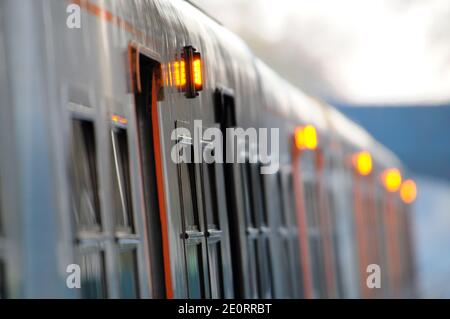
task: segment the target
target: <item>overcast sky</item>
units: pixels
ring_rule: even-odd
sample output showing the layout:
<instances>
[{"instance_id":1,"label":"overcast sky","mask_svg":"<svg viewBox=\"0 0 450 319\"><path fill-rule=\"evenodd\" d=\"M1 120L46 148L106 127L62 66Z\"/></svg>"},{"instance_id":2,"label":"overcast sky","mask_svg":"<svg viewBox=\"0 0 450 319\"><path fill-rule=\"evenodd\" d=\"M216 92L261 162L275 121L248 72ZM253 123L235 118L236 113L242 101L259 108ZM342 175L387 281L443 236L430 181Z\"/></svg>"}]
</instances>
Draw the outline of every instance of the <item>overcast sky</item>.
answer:
<instances>
[{"instance_id":1,"label":"overcast sky","mask_svg":"<svg viewBox=\"0 0 450 319\"><path fill-rule=\"evenodd\" d=\"M253 50L281 74L308 92L328 99L360 104L407 103L445 103L450 101L450 0L247 0L195 0L193 1L246 40Z\"/></svg>"}]
</instances>

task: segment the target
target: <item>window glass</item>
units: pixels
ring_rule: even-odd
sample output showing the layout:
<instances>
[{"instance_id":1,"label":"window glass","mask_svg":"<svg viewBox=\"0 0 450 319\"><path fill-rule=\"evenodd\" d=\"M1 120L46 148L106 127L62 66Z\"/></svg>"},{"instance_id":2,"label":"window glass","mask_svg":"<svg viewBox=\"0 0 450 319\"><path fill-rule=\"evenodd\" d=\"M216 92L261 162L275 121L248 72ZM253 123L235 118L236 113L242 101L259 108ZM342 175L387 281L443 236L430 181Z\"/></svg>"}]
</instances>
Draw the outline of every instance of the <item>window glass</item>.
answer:
<instances>
[{"instance_id":1,"label":"window glass","mask_svg":"<svg viewBox=\"0 0 450 319\"><path fill-rule=\"evenodd\" d=\"M187 269L188 293L189 298L196 299L203 298L205 297L204 288L203 278L202 255L201 246L196 243L191 243L187 242L185 246L186 256Z\"/></svg>"},{"instance_id":2,"label":"window glass","mask_svg":"<svg viewBox=\"0 0 450 319\"><path fill-rule=\"evenodd\" d=\"M90 121L72 119L72 126L71 157L71 175L72 197L72 207L77 226L79 230L98 230L100 227L100 206L98 192L98 182L96 166L96 154L94 124Z\"/></svg>"},{"instance_id":3,"label":"window glass","mask_svg":"<svg viewBox=\"0 0 450 319\"><path fill-rule=\"evenodd\" d=\"M200 227L197 197L195 163L179 163L179 182L182 204L182 214L183 212L185 238L184 239L186 266L188 293L188 297L194 299L206 297L206 289L204 280L205 272L203 261L204 263L206 256L203 245L205 241L204 233Z\"/></svg>"},{"instance_id":4,"label":"window glass","mask_svg":"<svg viewBox=\"0 0 450 319\"><path fill-rule=\"evenodd\" d=\"M197 200L197 195L195 189L196 184L195 179L195 164L191 163L179 163L180 184L182 200L183 213L186 230L190 231L192 230L199 231L198 211Z\"/></svg>"},{"instance_id":5,"label":"window glass","mask_svg":"<svg viewBox=\"0 0 450 319\"><path fill-rule=\"evenodd\" d=\"M101 250L90 248L80 249L80 256L81 278L81 290L82 298L89 299L107 298L106 286L105 269L104 258L104 254Z\"/></svg>"},{"instance_id":6,"label":"window glass","mask_svg":"<svg viewBox=\"0 0 450 319\"><path fill-rule=\"evenodd\" d=\"M222 252L221 248L222 240L222 233L220 228L218 200L216 173L216 167L214 163L208 164L203 162L202 167L203 195L206 217L206 223L208 234L207 238L209 275L211 288L211 298L222 298L224 294L223 291L224 285L223 281L222 260Z\"/></svg>"},{"instance_id":7,"label":"window glass","mask_svg":"<svg viewBox=\"0 0 450 319\"><path fill-rule=\"evenodd\" d=\"M114 215L116 220L116 224L119 228L123 228L129 231L133 231L133 217L131 193L130 171L129 164L128 144L127 135L127 131L124 129L115 127L111 131L112 157L112 164L113 176L112 181L113 187Z\"/></svg>"},{"instance_id":8,"label":"window glass","mask_svg":"<svg viewBox=\"0 0 450 319\"><path fill-rule=\"evenodd\" d=\"M138 298L139 296L138 274L136 252L136 248L123 247L119 249L119 256L120 264L119 262L120 280L120 294L121 298L130 299Z\"/></svg>"},{"instance_id":9,"label":"window glass","mask_svg":"<svg viewBox=\"0 0 450 319\"><path fill-rule=\"evenodd\" d=\"M289 212L288 216L290 221L290 232L292 235L291 239L294 262L294 269L297 275L298 280L299 284L294 286L296 293L296 298L303 298L304 296L302 270L301 260L300 256L299 233L297 223L296 207L294 189L293 175L289 172L288 179L288 188L286 194L288 198L286 202L286 207L288 208Z\"/></svg>"},{"instance_id":10,"label":"window glass","mask_svg":"<svg viewBox=\"0 0 450 319\"><path fill-rule=\"evenodd\" d=\"M314 295L318 298L322 298L326 296L326 288L324 264L322 246L322 237L320 229L318 205L317 186L316 181L311 178L304 180L304 195L308 229L308 236L309 240L312 269L313 283Z\"/></svg>"},{"instance_id":11,"label":"window glass","mask_svg":"<svg viewBox=\"0 0 450 319\"><path fill-rule=\"evenodd\" d=\"M205 193L204 199L205 203L206 218L207 224L207 228L219 229L219 222L218 215L219 211L217 197L216 177L215 166L214 164L209 164L203 163L203 172L202 176L203 180L203 185Z\"/></svg>"},{"instance_id":12,"label":"window glass","mask_svg":"<svg viewBox=\"0 0 450 319\"><path fill-rule=\"evenodd\" d=\"M241 169L243 184L245 212L247 225L247 240L254 240L255 244L249 243L249 256L251 259L254 253L256 257L255 263L249 259L250 268L255 264L256 269L249 269L253 272L258 275L258 280L257 285L260 298L270 298L272 295L272 282L270 258L269 235L267 224L264 199L263 186L263 182L259 174L259 165L247 162L242 164ZM255 252L251 251L255 245Z\"/></svg>"},{"instance_id":13,"label":"window glass","mask_svg":"<svg viewBox=\"0 0 450 319\"><path fill-rule=\"evenodd\" d=\"M251 173L250 164L246 163L241 165L241 174L243 182L243 186L245 211L247 227L257 227L256 215L252 198L254 198L251 186L252 178Z\"/></svg>"},{"instance_id":14,"label":"window glass","mask_svg":"<svg viewBox=\"0 0 450 319\"><path fill-rule=\"evenodd\" d=\"M258 261L257 256L257 242L256 238L248 238L247 240L249 264L249 271L248 275L250 279L250 290L251 288L250 294L251 298L258 298L258 294L260 290L260 284L258 280L260 273L259 269L257 265Z\"/></svg>"},{"instance_id":15,"label":"window glass","mask_svg":"<svg viewBox=\"0 0 450 319\"><path fill-rule=\"evenodd\" d=\"M2 212L3 214L2 205L2 195L1 178L1 173L0 176L0 239L4 234L3 223L3 219Z\"/></svg>"},{"instance_id":16,"label":"window glass","mask_svg":"<svg viewBox=\"0 0 450 319\"><path fill-rule=\"evenodd\" d=\"M0 299L3 299L7 297L6 294L6 281L5 266L3 261L1 259L0 262Z\"/></svg>"},{"instance_id":17,"label":"window glass","mask_svg":"<svg viewBox=\"0 0 450 319\"><path fill-rule=\"evenodd\" d=\"M243 195L244 208L245 212L246 228L247 238L248 260L248 275L250 279L250 294L251 298L258 298L259 285L258 282L259 274L257 256L257 238L258 230L255 228L256 224L255 217L252 211L252 206L250 194L249 181L249 175L248 170L245 164L241 164L241 172Z\"/></svg>"},{"instance_id":18,"label":"window glass","mask_svg":"<svg viewBox=\"0 0 450 319\"><path fill-rule=\"evenodd\" d=\"M221 260L221 250L220 243L208 244L208 256L210 277L211 287L211 298L223 298L223 276Z\"/></svg>"},{"instance_id":19,"label":"window glass","mask_svg":"<svg viewBox=\"0 0 450 319\"><path fill-rule=\"evenodd\" d=\"M292 245L290 228L288 216L287 203L284 202L283 197L283 186L281 172L279 172L276 177L276 185L272 200L276 202L278 222L279 222L279 232L281 248L280 252L279 252L281 260L286 260L282 264L282 272L283 282L286 289L283 296L290 297L294 297L294 287L299 284L294 263L294 257L291 245Z\"/></svg>"}]
</instances>

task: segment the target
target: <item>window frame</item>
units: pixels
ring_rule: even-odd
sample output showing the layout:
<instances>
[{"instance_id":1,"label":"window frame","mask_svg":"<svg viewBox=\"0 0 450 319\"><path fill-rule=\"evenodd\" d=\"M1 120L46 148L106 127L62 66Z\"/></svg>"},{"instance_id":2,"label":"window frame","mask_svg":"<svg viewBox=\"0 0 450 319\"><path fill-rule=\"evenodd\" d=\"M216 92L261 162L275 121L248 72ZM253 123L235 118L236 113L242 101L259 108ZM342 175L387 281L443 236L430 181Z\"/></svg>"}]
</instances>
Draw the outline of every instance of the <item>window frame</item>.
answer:
<instances>
[{"instance_id":1,"label":"window frame","mask_svg":"<svg viewBox=\"0 0 450 319\"><path fill-rule=\"evenodd\" d=\"M240 165L240 170L242 182L242 187L249 196L249 203L244 203L245 224L247 249L252 251L250 258L251 267L256 268L256 285L253 283L252 298L271 298L275 295L273 272L271 261L271 254L270 239L272 234L266 202L265 185L264 176L260 173L261 163L257 157L250 160L250 156L247 151L243 156L244 160ZM253 246L256 246L255 257L253 257ZM254 271L248 270L250 274Z\"/></svg>"},{"instance_id":2,"label":"window frame","mask_svg":"<svg viewBox=\"0 0 450 319\"><path fill-rule=\"evenodd\" d=\"M102 267L102 271L106 284L102 285L102 293L98 298L109 298L106 260L105 256L106 252L105 246L108 240L108 236L105 232L101 203L99 203L99 213L98 227L87 229L80 228L75 218L75 213L72 205L70 211L74 236L75 248L75 253L77 262L80 266L82 271L84 266L82 262L84 257L82 256L88 256L83 252L90 252L94 251L103 257ZM85 121L92 124L93 132L93 140L95 152L94 160L94 164L98 186L96 190L97 193L101 183L98 165L98 161L97 140L98 136L97 129L98 131L95 114L95 110L91 107L70 102L68 106L70 115L69 118L71 131L70 136L70 153L68 174L69 174L68 180L70 193L72 199L74 195L72 175L74 173L72 167L74 159L72 155L73 150L74 136L73 125L74 121ZM80 296L84 297L82 289L80 291ZM85 286L82 281L82 287ZM100 198L99 194L96 195Z\"/></svg>"}]
</instances>

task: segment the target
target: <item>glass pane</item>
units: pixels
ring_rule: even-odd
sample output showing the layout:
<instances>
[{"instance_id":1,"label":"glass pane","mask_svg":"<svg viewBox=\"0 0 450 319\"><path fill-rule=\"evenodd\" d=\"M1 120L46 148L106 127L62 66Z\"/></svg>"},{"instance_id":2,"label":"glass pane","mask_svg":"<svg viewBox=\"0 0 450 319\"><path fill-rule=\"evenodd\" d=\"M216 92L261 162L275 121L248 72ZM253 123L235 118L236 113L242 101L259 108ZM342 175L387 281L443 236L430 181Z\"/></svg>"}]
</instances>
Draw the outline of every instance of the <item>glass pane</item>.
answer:
<instances>
[{"instance_id":1,"label":"glass pane","mask_svg":"<svg viewBox=\"0 0 450 319\"><path fill-rule=\"evenodd\" d=\"M81 273L81 290L82 298L89 299L106 298L107 295L106 290L105 267L104 262L104 257L103 252L93 249L83 249L80 255L81 263L80 261Z\"/></svg>"},{"instance_id":2,"label":"glass pane","mask_svg":"<svg viewBox=\"0 0 450 319\"><path fill-rule=\"evenodd\" d=\"M187 267L188 289L188 297L192 299L198 299L204 297L203 284L203 275L201 257L201 246L194 244L186 244L186 257Z\"/></svg>"},{"instance_id":3,"label":"glass pane","mask_svg":"<svg viewBox=\"0 0 450 319\"><path fill-rule=\"evenodd\" d=\"M290 253L292 260L292 267L293 279L296 284L293 285L294 298L303 298L303 285L302 270L300 260L300 251L298 235L299 236L297 225L296 206L294 194L293 179L292 175L290 172L287 178L287 189L284 190L287 197L285 205L286 215L286 219L288 222L288 226L290 245Z\"/></svg>"},{"instance_id":4,"label":"glass pane","mask_svg":"<svg viewBox=\"0 0 450 319\"><path fill-rule=\"evenodd\" d=\"M179 166L179 173L180 177L179 181L181 190L182 202L183 215L184 215L186 230L198 230L198 215L197 202L196 191L195 168L195 164L191 163L180 163Z\"/></svg>"},{"instance_id":5,"label":"glass pane","mask_svg":"<svg viewBox=\"0 0 450 319\"><path fill-rule=\"evenodd\" d=\"M261 172L261 165L259 162L257 165L253 165L253 171L256 176L254 188L255 187L257 193L260 195L254 198L258 200L258 210L262 225L267 226L269 225L268 218L268 213L267 208L265 202L266 197L265 180L265 176L259 172Z\"/></svg>"},{"instance_id":6,"label":"glass pane","mask_svg":"<svg viewBox=\"0 0 450 319\"><path fill-rule=\"evenodd\" d=\"M244 206L245 210L246 226L249 227L255 227L256 225L255 217L253 213L250 190L250 183L249 181L251 180L249 174L248 165L246 164L241 164L241 173L243 192Z\"/></svg>"},{"instance_id":7,"label":"glass pane","mask_svg":"<svg viewBox=\"0 0 450 319\"><path fill-rule=\"evenodd\" d=\"M287 192L289 200L287 204L289 204L287 206L290 212L289 217L291 221L291 225L293 226L297 225L296 205L295 199L293 178L291 174L290 173L288 180L288 188Z\"/></svg>"},{"instance_id":8,"label":"glass pane","mask_svg":"<svg viewBox=\"0 0 450 319\"><path fill-rule=\"evenodd\" d=\"M305 198L304 196L307 217L307 221L309 229L313 231L318 231L317 226L318 228L318 213L316 207L316 186L314 182L310 181L305 181L304 186Z\"/></svg>"},{"instance_id":9,"label":"glass pane","mask_svg":"<svg viewBox=\"0 0 450 319\"><path fill-rule=\"evenodd\" d=\"M203 184L205 196L204 196L206 215L206 219L207 227L217 229L219 228L218 209L217 194L216 183L216 179L215 164L208 164L204 163L203 166Z\"/></svg>"},{"instance_id":10,"label":"glass pane","mask_svg":"<svg viewBox=\"0 0 450 319\"><path fill-rule=\"evenodd\" d=\"M0 175L0 236L1 238L4 234L3 223L3 219L2 212L3 214L2 205L2 195L1 178L1 173Z\"/></svg>"},{"instance_id":11,"label":"glass pane","mask_svg":"<svg viewBox=\"0 0 450 319\"><path fill-rule=\"evenodd\" d=\"M257 243L256 239L251 239L249 240L248 241L248 246L249 268L249 273L248 275L250 279L250 290L251 288L250 294L251 298L258 298L258 290L259 292L258 284L258 280L259 276L257 264L257 253L256 255L257 247Z\"/></svg>"},{"instance_id":12,"label":"glass pane","mask_svg":"<svg viewBox=\"0 0 450 319\"><path fill-rule=\"evenodd\" d=\"M119 250L120 267L120 294L121 298L132 299L139 297L138 276L136 249L134 248L123 248Z\"/></svg>"},{"instance_id":13,"label":"glass pane","mask_svg":"<svg viewBox=\"0 0 450 319\"><path fill-rule=\"evenodd\" d=\"M263 201L263 181L260 176L259 169L257 164L245 163L247 175L248 186L251 203L251 210L252 220L254 224L258 227L267 225L267 221L264 202Z\"/></svg>"},{"instance_id":14,"label":"glass pane","mask_svg":"<svg viewBox=\"0 0 450 319\"><path fill-rule=\"evenodd\" d=\"M280 217L281 225L284 227L288 227L289 223L288 221L289 216L287 216L288 212L287 206L288 208L289 204L284 201L282 190L283 192L283 186L281 173L280 171L277 175L276 180L277 178L277 183L276 196L272 199L276 201L276 206L279 211L275 214Z\"/></svg>"},{"instance_id":15,"label":"glass pane","mask_svg":"<svg viewBox=\"0 0 450 319\"><path fill-rule=\"evenodd\" d=\"M220 243L208 245L208 251L209 267L211 286L211 297L216 299L218 298L222 298L223 294L222 271L221 258L221 254Z\"/></svg>"},{"instance_id":16,"label":"glass pane","mask_svg":"<svg viewBox=\"0 0 450 319\"><path fill-rule=\"evenodd\" d=\"M96 168L96 153L95 142L94 123L87 121L72 119L72 126L71 157L71 165L72 207L78 228L82 230L85 229L91 230L100 228L100 208L98 192L98 182Z\"/></svg>"},{"instance_id":17,"label":"glass pane","mask_svg":"<svg viewBox=\"0 0 450 319\"><path fill-rule=\"evenodd\" d=\"M0 262L0 299L4 299L7 298L6 291L6 280L5 265L3 261L1 259Z\"/></svg>"},{"instance_id":18,"label":"glass pane","mask_svg":"<svg viewBox=\"0 0 450 319\"><path fill-rule=\"evenodd\" d=\"M124 228L130 231L133 231L133 217L131 193L130 171L129 166L129 158L128 149L127 130L119 128L114 128L111 132L112 151L113 189L113 196L114 210L117 226Z\"/></svg>"},{"instance_id":19,"label":"glass pane","mask_svg":"<svg viewBox=\"0 0 450 319\"><path fill-rule=\"evenodd\" d=\"M281 253L280 251L281 259L285 262L282 262L282 274L283 280L286 286L287 290L284 295L291 298L294 296L293 289L294 291L294 286L300 284L294 279L297 279L295 275L292 271L293 269L292 264L293 262L289 244L289 238L282 238L281 241Z\"/></svg>"},{"instance_id":20,"label":"glass pane","mask_svg":"<svg viewBox=\"0 0 450 319\"><path fill-rule=\"evenodd\" d=\"M258 240L259 244L259 250L257 251L258 265L259 278L260 298L272 298L272 275L270 260L270 250L268 238L264 236L264 237L260 236Z\"/></svg>"},{"instance_id":21,"label":"glass pane","mask_svg":"<svg viewBox=\"0 0 450 319\"><path fill-rule=\"evenodd\" d=\"M323 268L323 264L322 259L320 253L320 248L321 244L319 238L315 237L310 238L311 256L311 261L312 267L314 298L325 298L325 278Z\"/></svg>"}]
</instances>

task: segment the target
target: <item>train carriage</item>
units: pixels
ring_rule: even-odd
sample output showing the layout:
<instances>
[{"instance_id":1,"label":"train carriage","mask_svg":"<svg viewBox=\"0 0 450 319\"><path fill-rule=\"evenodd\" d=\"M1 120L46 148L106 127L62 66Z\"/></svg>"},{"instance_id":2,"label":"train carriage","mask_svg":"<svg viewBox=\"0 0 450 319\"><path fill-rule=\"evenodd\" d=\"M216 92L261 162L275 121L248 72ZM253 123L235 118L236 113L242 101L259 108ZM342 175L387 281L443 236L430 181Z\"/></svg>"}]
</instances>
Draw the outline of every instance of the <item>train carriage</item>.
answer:
<instances>
[{"instance_id":1,"label":"train carriage","mask_svg":"<svg viewBox=\"0 0 450 319\"><path fill-rule=\"evenodd\" d=\"M124 0L22 1L5 0L0 2L0 106L0 230L0 297L133 298L358 298L412 296L410 284L414 277L411 242L408 227L408 209L395 192L387 192L380 177L386 168L403 168L398 160L364 131L330 106L308 96L285 81L256 57L240 39L188 2L179 0L129 1ZM279 133L276 149L261 157L258 143L247 140L237 155L244 163L199 162L184 160L208 153L214 158L214 139L204 132L217 127L224 137L222 155L232 152L228 128L277 128ZM371 263L382 266L383 288L372 290L366 287L366 267ZM353 159L362 152L373 154L374 170L362 175ZM66 27L70 5L81 8L81 29ZM74 264L81 268L81 289L69 289L67 279ZM280 164L275 174L260 174L268 160Z\"/></svg>"}]
</instances>

